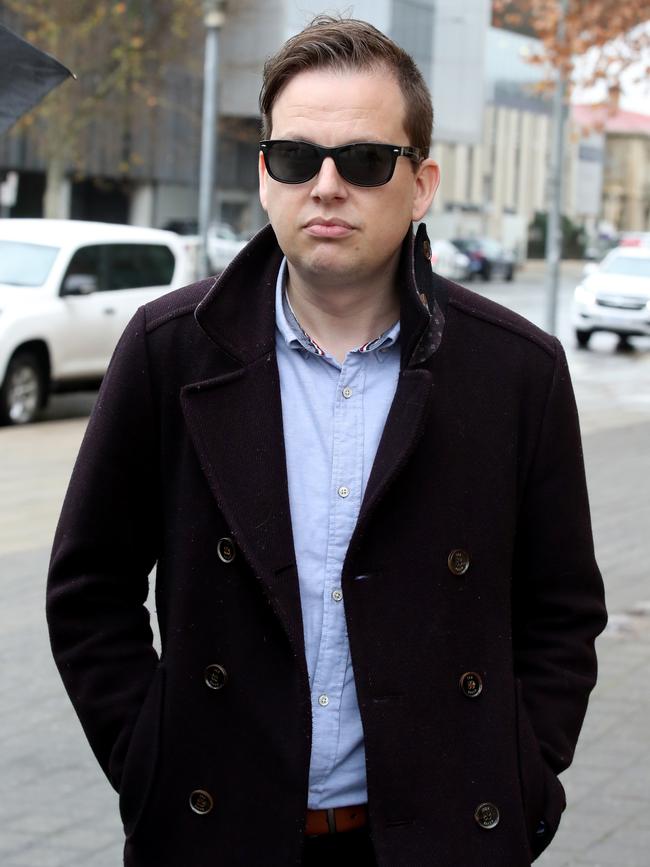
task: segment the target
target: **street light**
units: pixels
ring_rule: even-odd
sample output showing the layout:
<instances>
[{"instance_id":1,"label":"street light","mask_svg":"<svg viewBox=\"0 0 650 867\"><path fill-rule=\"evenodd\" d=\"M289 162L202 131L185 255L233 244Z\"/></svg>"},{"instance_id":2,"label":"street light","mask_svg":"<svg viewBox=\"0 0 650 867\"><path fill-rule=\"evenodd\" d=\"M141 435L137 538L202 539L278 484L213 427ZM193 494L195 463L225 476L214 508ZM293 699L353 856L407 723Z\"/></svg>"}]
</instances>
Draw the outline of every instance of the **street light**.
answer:
<instances>
[{"instance_id":1,"label":"street light","mask_svg":"<svg viewBox=\"0 0 650 867\"><path fill-rule=\"evenodd\" d=\"M204 74L201 151L199 187L199 233L201 238L200 277L207 275L210 270L207 246L208 229L211 223L217 149L218 117L217 101L218 87L218 52L219 32L225 21L225 0L204 0L204 24L206 29Z\"/></svg>"},{"instance_id":2,"label":"street light","mask_svg":"<svg viewBox=\"0 0 650 867\"><path fill-rule=\"evenodd\" d=\"M557 308L560 273L560 263L562 251L562 238L561 215L563 195L563 168L566 108L567 75L561 63L557 71L557 78L553 103L553 139L549 183L548 209L546 233L547 296L546 327L550 333L555 334L557 325ZM560 0L557 33L558 45L562 44L565 37L565 23L568 7L568 0Z\"/></svg>"}]
</instances>

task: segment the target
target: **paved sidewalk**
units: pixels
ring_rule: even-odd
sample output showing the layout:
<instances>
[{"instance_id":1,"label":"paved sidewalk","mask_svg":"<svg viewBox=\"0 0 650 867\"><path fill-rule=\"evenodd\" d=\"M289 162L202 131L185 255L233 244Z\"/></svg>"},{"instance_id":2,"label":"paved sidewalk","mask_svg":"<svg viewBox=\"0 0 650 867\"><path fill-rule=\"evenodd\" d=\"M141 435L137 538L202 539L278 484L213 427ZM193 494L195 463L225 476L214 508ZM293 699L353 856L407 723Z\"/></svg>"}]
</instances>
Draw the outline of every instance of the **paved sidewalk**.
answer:
<instances>
[{"instance_id":1,"label":"paved sidewalk","mask_svg":"<svg viewBox=\"0 0 650 867\"><path fill-rule=\"evenodd\" d=\"M569 353L579 404L583 411L584 443L598 556L606 581L612 623L599 642L601 673L573 766L563 777L570 804L554 844L538 863L544 867L650 867L650 692L646 687L650 661L650 401L650 352L643 349L632 356L614 356L605 339L590 354ZM3 782L0 803L0 867L116 867L121 863L122 833L117 810L117 799L90 752L50 656L44 617L44 586L50 544L64 489L86 422L81 419L48 422L25 429L0 429L0 578L3 604L0 613L0 772Z\"/></svg>"}]
</instances>

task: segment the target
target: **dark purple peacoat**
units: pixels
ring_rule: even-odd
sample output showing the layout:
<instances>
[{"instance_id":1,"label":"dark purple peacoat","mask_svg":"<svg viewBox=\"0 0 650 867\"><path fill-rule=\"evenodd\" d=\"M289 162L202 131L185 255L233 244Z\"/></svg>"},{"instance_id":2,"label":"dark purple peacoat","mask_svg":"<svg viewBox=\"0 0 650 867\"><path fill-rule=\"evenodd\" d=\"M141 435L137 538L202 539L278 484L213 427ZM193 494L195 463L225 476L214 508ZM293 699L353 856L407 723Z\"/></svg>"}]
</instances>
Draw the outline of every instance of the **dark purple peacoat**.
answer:
<instances>
[{"instance_id":1,"label":"dark purple peacoat","mask_svg":"<svg viewBox=\"0 0 650 867\"><path fill-rule=\"evenodd\" d=\"M46 606L55 660L92 748L120 798L127 867L287 867L300 864L307 799L311 730L310 697L288 496L278 371L275 354L274 287L281 254L269 226L257 235L218 280L205 280L140 308L119 343L93 412L71 480L55 539ZM594 639L606 623L602 583L594 558L577 416L564 353L559 342L517 315L431 273L423 230L405 239L399 269L401 301L401 374L342 572L345 612L365 742L371 831L380 867L525 867L547 845L557 828L566 801L557 774L569 766L596 674ZM148 576L156 564L155 600L162 641L161 658L154 652L147 610Z\"/></svg>"}]
</instances>

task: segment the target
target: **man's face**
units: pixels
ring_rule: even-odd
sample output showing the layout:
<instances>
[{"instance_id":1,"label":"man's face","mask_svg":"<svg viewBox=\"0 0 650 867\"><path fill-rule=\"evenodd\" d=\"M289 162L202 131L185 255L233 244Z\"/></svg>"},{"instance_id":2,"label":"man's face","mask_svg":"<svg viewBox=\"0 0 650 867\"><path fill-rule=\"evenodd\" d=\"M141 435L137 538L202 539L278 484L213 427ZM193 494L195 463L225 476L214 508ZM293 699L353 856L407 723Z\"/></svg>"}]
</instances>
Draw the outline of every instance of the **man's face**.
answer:
<instances>
[{"instance_id":1,"label":"man's face","mask_svg":"<svg viewBox=\"0 0 650 867\"><path fill-rule=\"evenodd\" d=\"M326 285L359 285L377 280L384 284L388 273L394 273L402 241L412 220L419 220L426 213L438 185L438 166L431 160L426 160L413 171L413 164L407 157L398 157L391 181L380 187L360 187L347 182L339 175L331 158L325 158L318 175L300 185L277 182L269 176L260 153L260 198L291 267L308 283ZM329 147L367 141L410 146L403 124L405 110L403 97L395 79L385 71L373 72L314 70L297 74L281 91L272 109L272 139L301 140ZM331 220L340 225L333 229Z\"/></svg>"}]
</instances>

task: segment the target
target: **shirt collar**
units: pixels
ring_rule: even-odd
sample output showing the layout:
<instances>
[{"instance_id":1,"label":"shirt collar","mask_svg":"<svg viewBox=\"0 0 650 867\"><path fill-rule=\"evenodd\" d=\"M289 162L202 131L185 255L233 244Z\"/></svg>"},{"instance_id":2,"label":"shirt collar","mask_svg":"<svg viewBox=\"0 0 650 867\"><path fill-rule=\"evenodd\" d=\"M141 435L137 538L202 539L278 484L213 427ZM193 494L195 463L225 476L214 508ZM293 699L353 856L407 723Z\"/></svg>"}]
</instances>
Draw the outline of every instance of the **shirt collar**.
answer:
<instances>
[{"instance_id":1,"label":"shirt collar","mask_svg":"<svg viewBox=\"0 0 650 867\"><path fill-rule=\"evenodd\" d=\"M283 257L279 270L276 283L275 310L277 328L288 346L294 349L302 348L317 356L323 356L327 353L304 330L300 325L297 319L287 296L286 289L287 259ZM380 349L386 349L396 343L399 337L400 329L400 323L399 319L381 335L351 351L362 353L369 352Z\"/></svg>"}]
</instances>

